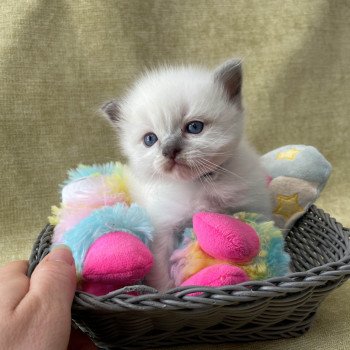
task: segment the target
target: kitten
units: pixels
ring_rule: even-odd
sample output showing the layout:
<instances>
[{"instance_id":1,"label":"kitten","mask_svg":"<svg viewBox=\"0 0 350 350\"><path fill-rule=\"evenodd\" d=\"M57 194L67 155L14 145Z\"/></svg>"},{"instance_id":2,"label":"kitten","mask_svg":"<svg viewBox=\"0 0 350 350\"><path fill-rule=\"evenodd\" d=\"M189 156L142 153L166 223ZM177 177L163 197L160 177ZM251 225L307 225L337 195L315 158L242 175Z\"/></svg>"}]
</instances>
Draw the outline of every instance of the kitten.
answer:
<instances>
[{"instance_id":1,"label":"kitten","mask_svg":"<svg viewBox=\"0 0 350 350\"><path fill-rule=\"evenodd\" d=\"M123 99L105 104L103 110L118 132L121 148L128 161L131 173L130 182L131 195L134 201L146 208L156 229L156 235L152 246L155 257L155 264L147 282L159 290L165 290L173 286L169 274L169 258L177 242L177 234L185 227L191 226L192 214L199 211L227 212L250 211L261 213L270 219L271 215L270 199L266 186L265 175L259 163L259 157L247 142L244 133L244 115L241 92L242 78L241 62L234 59L225 63L214 71L210 71L197 67L166 67L145 74Z\"/></svg>"}]
</instances>

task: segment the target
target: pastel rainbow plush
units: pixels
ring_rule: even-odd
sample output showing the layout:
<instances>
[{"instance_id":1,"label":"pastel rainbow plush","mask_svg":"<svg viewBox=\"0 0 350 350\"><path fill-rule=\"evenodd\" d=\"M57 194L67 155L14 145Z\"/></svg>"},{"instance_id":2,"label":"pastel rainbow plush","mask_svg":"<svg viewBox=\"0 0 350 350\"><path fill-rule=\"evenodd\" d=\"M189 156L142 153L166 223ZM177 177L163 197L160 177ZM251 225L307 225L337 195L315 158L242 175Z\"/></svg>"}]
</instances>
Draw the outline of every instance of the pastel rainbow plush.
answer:
<instances>
[{"instance_id":1,"label":"pastel rainbow plush","mask_svg":"<svg viewBox=\"0 0 350 350\"><path fill-rule=\"evenodd\" d=\"M82 165L68 173L69 177L62 187L62 201L61 206L52 208L53 215L49 218L51 224L55 225L53 239L53 245L64 244L71 248L74 257L77 273L79 289L98 295L102 295L119 288L140 283L151 268L153 263L153 256L148 246L153 236L153 228L145 210L134 203L130 203L127 187L126 170L125 166L120 163L109 163L104 165L86 166Z\"/></svg>"},{"instance_id":2,"label":"pastel rainbow plush","mask_svg":"<svg viewBox=\"0 0 350 350\"><path fill-rule=\"evenodd\" d=\"M272 221L267 221L260 215L252 213L239 213L232 216L214 213L201 212L194 215L193 220L193 230L186 230L182 244L173 254L171 258L171 273L176 285L187 286L195 285L217 287L225 285L231 285L251 280L260 280L272 277L284 275L289 272L290 257L284 250L284 241L282 231L276 227Z\"/></svg>"}]
</instances>

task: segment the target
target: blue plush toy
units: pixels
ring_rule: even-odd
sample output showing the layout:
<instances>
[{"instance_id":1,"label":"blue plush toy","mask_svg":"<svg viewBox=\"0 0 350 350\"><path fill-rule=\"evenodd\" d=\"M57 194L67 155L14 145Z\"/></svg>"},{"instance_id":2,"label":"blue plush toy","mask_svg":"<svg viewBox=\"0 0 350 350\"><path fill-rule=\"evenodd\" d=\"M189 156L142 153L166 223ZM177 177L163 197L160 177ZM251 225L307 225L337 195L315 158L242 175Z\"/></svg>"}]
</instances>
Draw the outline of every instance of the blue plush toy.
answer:
<instances>
[{"instance_id":1,"label":"blue plush toy","mask_svg":"<svg viewBox=\"0 0 350 350\"><path fill-rule=\"evenodd\" d=\"M262 164L270 177L269 186L273 202L273 218L277 226L287 231L299 217L301 217L316 200L326 184L332 169L331 165L317 149L311 146L299 145L290 145L278 148L262 156L261 159Z\"/></svg>"}]
</instances>

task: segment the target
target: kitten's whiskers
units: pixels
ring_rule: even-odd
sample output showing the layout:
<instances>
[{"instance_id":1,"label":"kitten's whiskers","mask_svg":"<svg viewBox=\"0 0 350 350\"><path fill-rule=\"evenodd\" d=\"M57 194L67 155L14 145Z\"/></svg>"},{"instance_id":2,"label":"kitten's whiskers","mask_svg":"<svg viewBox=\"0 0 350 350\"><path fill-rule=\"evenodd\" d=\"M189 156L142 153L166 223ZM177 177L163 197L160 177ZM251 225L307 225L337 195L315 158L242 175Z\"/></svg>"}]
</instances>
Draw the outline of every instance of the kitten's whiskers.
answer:
<instances>
[{"instance_id":1,"label":"kitten's whiskers","mask_svg":"<svg viewBox=\"0 0 350 350\"><path fill-rule=\"evenodd\" d=\"M215 171L232 175L241 180L245 183L247 183L246 179L239 175L225 168L210 161L206 159L203 158L199 160L201 161L203 165L210 166L214 166L213 172Z\"/></svg>"}]
</instances>

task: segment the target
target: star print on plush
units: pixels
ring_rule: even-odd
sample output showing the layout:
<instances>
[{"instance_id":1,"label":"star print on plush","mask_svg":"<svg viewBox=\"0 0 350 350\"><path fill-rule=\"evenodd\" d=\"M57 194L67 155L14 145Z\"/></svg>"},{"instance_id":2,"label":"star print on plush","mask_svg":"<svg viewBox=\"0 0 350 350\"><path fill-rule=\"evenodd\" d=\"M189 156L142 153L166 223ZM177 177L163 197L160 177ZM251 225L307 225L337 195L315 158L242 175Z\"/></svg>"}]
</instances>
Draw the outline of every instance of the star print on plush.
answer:
<instances>
[{"instance_id":1,"label":"star print on plush","mask_svg":"<svg viewBox=\"0 0 350 350\"><path fill-rule=\"evenodd\" d=\"M284 195L277 195L277 204L274 213L282 216L287 220L293 215L296 213L305 211L304 210L304 208L299 205L299 198L298 193L296 193L288 196Z\"/></svg>"},{"instance_id":2,"label":"star print on plush","mask_svg":"<svg viewBox=\"0 0 350 350\"><path fill-rule=\"evenodd\" d=\"M281 159L289 160L293 160L297 157L296 156L302 151L295 148L291 148L291 149L277 153L276 158L278 160L283 160Z\"/></svg>"}]
</instances>

